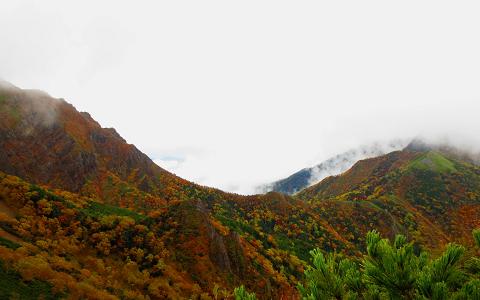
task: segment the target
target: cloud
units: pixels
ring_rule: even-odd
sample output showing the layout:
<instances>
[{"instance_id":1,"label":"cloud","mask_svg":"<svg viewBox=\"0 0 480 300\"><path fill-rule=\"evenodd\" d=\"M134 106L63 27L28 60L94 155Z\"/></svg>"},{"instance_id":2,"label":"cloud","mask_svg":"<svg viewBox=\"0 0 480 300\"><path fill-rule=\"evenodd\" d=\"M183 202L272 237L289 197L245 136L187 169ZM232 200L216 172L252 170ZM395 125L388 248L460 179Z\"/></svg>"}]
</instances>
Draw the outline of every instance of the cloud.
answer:
<instances>
[{"instance_id":1,"label":"cloud","mask_svg":"<svg viewBox=\"0 0 480 300\"><path fill-rule=\"evenodd\" d=\"M363 145L357 148L353 148L346 152L337 155L325 161L321 162L321 164L313 166L309 183L309 186L319 182L327 177L340 174L346 171L354 165L357 161L386 154L395 151L401 150L409 144L410 140L404 138L404 140L378 141L368 145Z\"/></svg>"},{"instance_id":2,"label":"cloud","mask_svg":"<svg viewBox=\"0 0 480 300\"><path fill-rule=\"evenodd\" d=\"M1 79L0 80L0 93L8 95L6 98L13 112L21 116L19 127L20 125L24 135L30 135L38 126L49 127L53 125L57 122L57 110L61 100L53 98L46 92L37 90L23 90Z\"/></svg>"},{"instance_id":3,"label":"cloud","mask_svg":"<svg viewBox=\"0 0 480 300\"><path fill-rule=\"evenodd\" d=\"M185 156L185 161L175 166L178 175L210 185L243 192L260 183L273 181L356 147L377 141L419 136L448 136L467 141L475 146L480 144L476 131L480 126L479 110L480 96L480 39L479 2L413 1L392 2L376 1L319 2L253 1L232 2L216 1L145 1L142 5L120 1L85 1L77 4L55 1L18 0L4 2L0 11L0 76L21 87L46 90L55 97L62 97L83 111L87 111L104 126L116 128L120 134L152 157ZM181 150L198 148L202 154Z\"/></svg>"}]
</instances>

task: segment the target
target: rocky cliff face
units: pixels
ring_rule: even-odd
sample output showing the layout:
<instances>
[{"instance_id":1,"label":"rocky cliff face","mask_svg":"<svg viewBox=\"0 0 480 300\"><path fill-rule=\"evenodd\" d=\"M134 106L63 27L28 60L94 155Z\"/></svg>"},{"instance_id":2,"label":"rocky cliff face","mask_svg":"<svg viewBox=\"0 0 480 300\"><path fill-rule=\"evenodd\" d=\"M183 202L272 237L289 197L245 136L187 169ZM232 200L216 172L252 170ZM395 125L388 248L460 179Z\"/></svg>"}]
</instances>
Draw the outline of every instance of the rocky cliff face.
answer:
<instances>
[{"instance_id":1,"label":"rocky cliff face","mask_svg":"<svg viewBox=\"0 0 480 300\"><path fill-rule=\"evenodd\" d=\"M268 274L260 267L254 267L254 258L272 266L268 258L251 244L242 234L225 226L214 217L213 208L218 201L232 203L241 197L210 188L200 186L177 177L159 167L133 145L129 144L112 128L103 128L87 113L79 112L64 100L53 98L43 92L24 90L8 85L0 84L0 163L0 172L21 177L30 183L41 185L56 190L61 194L66 191L73 192L74 198L90 197L90 201L101 203L93 206L102 211L90 211L95 218L106 212L117 212L121 208L145 216L153 215L162 220L148 226L157 226L163 229L155 232L165 241L168 253L167 263L170 274L165 276L167 281L172 281L176 287L186 284L190 289L183 294L202 291L210 293L215 283L224 289L231 291L236 286L243 284L270 299L279 295L294 295L296 291L291 283L272 278L279 275L278 271L270 270ZM1 201L5 191L0 190ZM79 208L76 213L82 215ZM8 199L13 204L15 199Z\"/></svg>"},{"instance_id":2,"label":"rocky cliff face","mask_svg":"<svg viewBox=\"0 0 480 300\"><path fill-rule=\"evenodd\" d=\"M0 154L0 169L11 174L17 175L32 182L51 185L56 187L75 192L83 192L87 183L98 183L95 187L89 186L90 189L100 190L106 177L113 176L119 180L125 182L141 191L155 194L162 185L162 180L180 182L180 179L160 168L134 146L127 143L114 129L101 127L88 113L80 113L71 105L61 99L55 99L44 93L35 91L23 90L11 86L5 87L0 85L0 146L3 151Z\"/></svg>"}]
</instances>

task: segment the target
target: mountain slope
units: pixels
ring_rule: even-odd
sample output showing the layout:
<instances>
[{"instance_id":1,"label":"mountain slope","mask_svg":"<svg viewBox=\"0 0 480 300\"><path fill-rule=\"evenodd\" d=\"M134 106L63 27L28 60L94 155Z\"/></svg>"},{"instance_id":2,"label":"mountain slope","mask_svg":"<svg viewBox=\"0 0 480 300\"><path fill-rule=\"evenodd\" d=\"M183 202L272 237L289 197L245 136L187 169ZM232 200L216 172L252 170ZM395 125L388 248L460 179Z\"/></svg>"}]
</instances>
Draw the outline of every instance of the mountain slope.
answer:
<instances>
[{"instance_id":1,"label":"mountain slope","mask_svg":"<svg viewBox=\"0 0 480 300\"><path fill-rule=\"evenodd\" d=\"M86 208L90 218L102 223L107 216L101 211L106 211L109 215L133 218L136 223L151 215L159 216L159 220L153 224L139 224L147 227L147 232L157 232L165 242L165 252L171 260L165 262L171 271L161 277L181 287L170 291L170 297L186 297L203 292L211 292L214 284L230 289L241 283L254 288L261 295L275 295L290 290L291 281L273 277L279 272L271 268L267 273L254 269L247 254L253 254L268 265L269 259L259 253L244 238L234 234L223 236L222 232L229 230L211 217L211 207L206 209L201 200L234 201L238 196L199 186L177 177L159 167L132 145L127 144L113 129L102 128L86 113L80 113L71 105L60 99L54 99L42 92L25 90L3 85L0 96L0 170L8 174L18 176L25 180L3 175L15 182L20 180L25 187L15 196L9 192L17 187L3 186L1 192L6 194L0 199L8 204L3 208L14 211L17 216L21 210L27 210L27 215L33 219L42 218L36 212L38 208L36 204L31 209L28 203L31 191L36 189L35 184L51 189L54 196L44 199L49 202L68 194L73 199L88 199L89 206L75 206L70 213L79 217ZM10 234L22 241L34 242L46 239L63 240L63 236L52 233L47 237L39 233L27 238L24 231L11 230ZM84 250L106 262L106 254L94 246ZM56 222L64 216L47 216L48 221ZM141 247L146 257L152 254L152 249ZM118 257L113 264L125 261L129 256ZM265 280L269 281L262 288L259 284ZM141 293L150 294L148 290L139 289ZM151 267L147 267L148 272L155 272ZM41 199L45 198L45 192L41 192ZM105 240L102 245L113 244ZM158 224L164 224L162 228L157 228Z\"/></svg>"},{"instance_id":2,"label":"mountain slope","mask_svg":"<svg viewBox=\"0 0 480 300\"><path fill-rule=\"evenodd\" d=\"M298 294L295 288L309 262L309 251L314 248L357 256L365 246L365 233L375 228L388 238L401 231L413 239L417 248L439 249L450 241L472 242L469 229L479 226L480 169L458 156L448 155L439 150L409 148L356 163L350 170L338 176L330 177L292 197L274 192L263 195L241 196L198 185L179 178L155 165L149 158L124 140L112 129L101 128L87 113L81 113L63 100L53 99L44 93L3 86L0 90L0 228L0 267L8 276L0 277L0 295L21 289L25 284L32 288L39 286L43 294L58 298L65 296L94 299L191 299L207 298L229 293L235 286L244 285L263 299L297 299ZM16 288L2 290L3 283Z\"/></svg>"},{"instance_id":3,"label":"mountain slope","mask_svg":"<svg viewBox=\"0 0 480 300\"><path fill-rule=\"evenodd\" d=\"M327 178L318 184L306 189L298 194L298 198L305 200L316 206L322 207L327 203L354 203L355 205L367 203L378 210L389 214L392 227L396 227L395 231L412 236L421 244L436 248L447 242L454 241L461 241L465 243L471 243L470 232L476 227L480 226L480 168L467 162L457 160L446 154L429 148L413 150L411 146L402 151L398 151L379 157L361 161L356 164L348 171L341 175Z\"/></svg>"},{"instance_id":4,"label":"mountain slope","mask_svg":"<svg viewBox=\"0 0 480 300\"><path fill-rule=\"evenodd\" d=\"M385 154L389 152L403 148L406 144L402 141L399 140L384 144L376 143L369 146L364 146L357 149L353 149L341 154L335 156L313 167L303 169L293 174L288 177L269 184L263 185L258 187L257 190L262 193L273 191L291 195L296 193L316 183L329 176L340 174L347 170L359 160L377 156Z\"/></svg>"},{"instance_id":5,"label":"mountain slope","mask_svg":"<svg viewBox=\"0 0 480 300\"><path fill-rule=\"evenodd\" d=\"M121 274L120 266L128 263L138 256L137 268L152 275L131 292L154 297L150 284L161 284L166 291L164 297L185 298L204 293L212 293L215 286L228 291L241 284L256 292L262 298L290 297L297 294L294 287L302 275L309 250L317 246L327 249L348 249L355 252L355 246L347 242L330 226L310 211L303 201L275 194L244 197L197 185L177 177L155 165L151 160L132 145L127 144L113 129L102 128L86 113L80 113L64 100L52 98L43 92L24 90L9 86L0 90L0 170L6 182L0 188L0 209L12 216L4 224L0 233L10 238L10 242L26 243L26 247L35 247L39 243L55 241L74 251L67 253L79 272L83 269L101 274L80 258L84 253L115 270L114 274ZM161 241L162 249L157 251L147 243L136 244L122 237L121 231L132 232L122 221L135 229L140 226L147 236L153 234L153 240ZM129 283L122 280L115 287L106 282L97 285L102 288L94 293L108 293L114 297L125 297L121 288ZM57 225L46 231L33 230L31 235L19 225L25 223L24 217L43 226L45 222ZM158 272L156 264L144 262L152 256L157 260L161 259L165 272ZM73 282L71 287L61 287L62 292L80 293ZM48 249L46 264L56 259L56 252ZM66 238L63 232L74 232L79 229L83 234ZM12 260L6 264L14 270L22 268ZM39 277L54 285L58 277ZM68 279L82 283L80 276ZM88 236L96 236L92 242ZM10 251L7 256L16 257ZM52 268L57 273L63 270ZM45 213L43 206L49 207Z\"/></svg>"},{"instance_id":6,"label":"mountain slope","mask_svg":"<svg viewBox=\"0 0 480 300\"><path fill-rule=\"evenodd\" d=\"M134 146L127 143L114 129L101 127L88 113L80 113L70 104L61 99L55 99L42 92L8 87L0 90L0 146L3 150L0 154L0 165L2 170L10 174L19 176L34 183L46 184L80 194L99 198L110 203L134 208L153 207L164 204L169 201L183 197L182 188L192 184L160 168Z\"/></svg>"}]
</instances>

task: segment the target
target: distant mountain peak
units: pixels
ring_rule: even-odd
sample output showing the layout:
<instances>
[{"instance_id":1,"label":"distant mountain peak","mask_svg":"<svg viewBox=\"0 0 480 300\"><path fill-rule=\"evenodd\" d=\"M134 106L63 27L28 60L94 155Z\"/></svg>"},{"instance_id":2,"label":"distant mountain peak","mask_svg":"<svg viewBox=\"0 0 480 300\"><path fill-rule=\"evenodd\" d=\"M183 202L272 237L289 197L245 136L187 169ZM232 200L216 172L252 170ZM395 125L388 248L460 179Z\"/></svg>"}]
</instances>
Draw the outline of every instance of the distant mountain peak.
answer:
<instances>
[{"instance_id":1,"label":"distant mountain peak","mask_svg":"<svg viewBox=\"0 0 480 300\"><path fill-rule=\"evenodd\" d=\"M379 156L394 151L403 149L407 145L407 141L398 139L387 142L376 142L369 145L364 145L350 150L330 158L315 166L303 169L286 178L267 184L258 187L257 192L263 193L271 191L280 192L286 194L294 194L306 188L319 182L326 177L340 174L346 171L358 161L364 159Z\"/></svg>"},{"instance_id":2,"label":"distant mountain peak","mask_svg":"<svg viewBox=\"0 0 480 300\"><path fill-rule=\"evenodd\" d=\"M468 162L475 165L480 165L480 153L478 149L465 147L460 146L453 142L449 142L448 140L436 141L432 141L421 138L414 138L407 146L404 150L416 152L426 152L435 151L441 153L447 157Z\"/></svg>"},{"instance_id":3,"label":"distant mountain peak","mask_svg":"<svg viewBox=\"0 0 480 300\"><path fill-rule=\"evenodd\" d=\"M390 238L399 233L409 238L417 249L440 249L452 241L473 244L471 231L480 226L480 168L462 159L468 152L443 144L427 147L416 141L400 151L407 144L400 141L374 144L357 148L335 156L316 166L304 169L284 180L284 186L295 189L301 184L308 185L328 175L342 174L328 177L292 196L273 192L262 195L241 196L194 184L163 170L133 145L129 144L112 128L103 128L87 113L78 112L71 104L34 91L0 87L0 224L0 247L3 254L0 258L0 272L7 274L8 287L14 287L15 291L0 288L1 298L22 297L16 290L28 288L28 295L40 296L113 299L125 297L126 293L158 299L188 299L211 295L212 290L227 296L238 284L258 293L259 299L296 299L300 297L295 288L303 279L304 271L310 260L311 248L358 258L365 246L365 235L373 229ZM85 273L114 279L85 282ZM56 117L50 126L37 126L48 116ZM17 247L33 250L23 251L19 260ZM38 282L34 285L28 284L31 275Z\"/></svg>"},{"instance_id":4,"label":"distant mountain peak","mask_svg":"<svg viewBox=\"0 0 480 300\"><path fill-rule=\"evenodd\" d=\"M423 139L419 138L414 138L405 148L405 150L413 151L417 151L421 152L433 150L434 149L434 145L433 145L430 143L429 143Z\"/></svg>"}]
</instances>

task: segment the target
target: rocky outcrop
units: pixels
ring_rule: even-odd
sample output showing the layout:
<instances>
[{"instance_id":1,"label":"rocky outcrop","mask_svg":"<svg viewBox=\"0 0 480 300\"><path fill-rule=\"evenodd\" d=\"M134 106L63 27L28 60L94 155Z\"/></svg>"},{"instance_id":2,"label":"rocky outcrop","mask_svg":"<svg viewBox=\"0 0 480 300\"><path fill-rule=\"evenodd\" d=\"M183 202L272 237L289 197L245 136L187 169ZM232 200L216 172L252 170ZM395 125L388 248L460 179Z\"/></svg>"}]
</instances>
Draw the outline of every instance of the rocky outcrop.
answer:
<instances>
[{"instance_id":1,"label":"rocky outcrop","mask_svg":"<svg viewBox=\"0 0 480 300\"><path fill-rule=\"evenodd\" d=\"M88 181L93 181L109 173L114 175L124 181L130 180L129 184L134 184L136 188L148 193L155 192L152 186L159 185L158 179L165 176L169 180L176 180L175 176L158 167L153 161L134 146L127 143L113 128L103 128L87 113L80 113L70 104L60 99L55 99L43 92L22 90L12 86L0 85L0 146L3 151L0 154L0 170L19 176L35 183L50 185L74 192L79 192ZM136 174L132 179L131 174Z\"/></svg>"}]
</instances>

